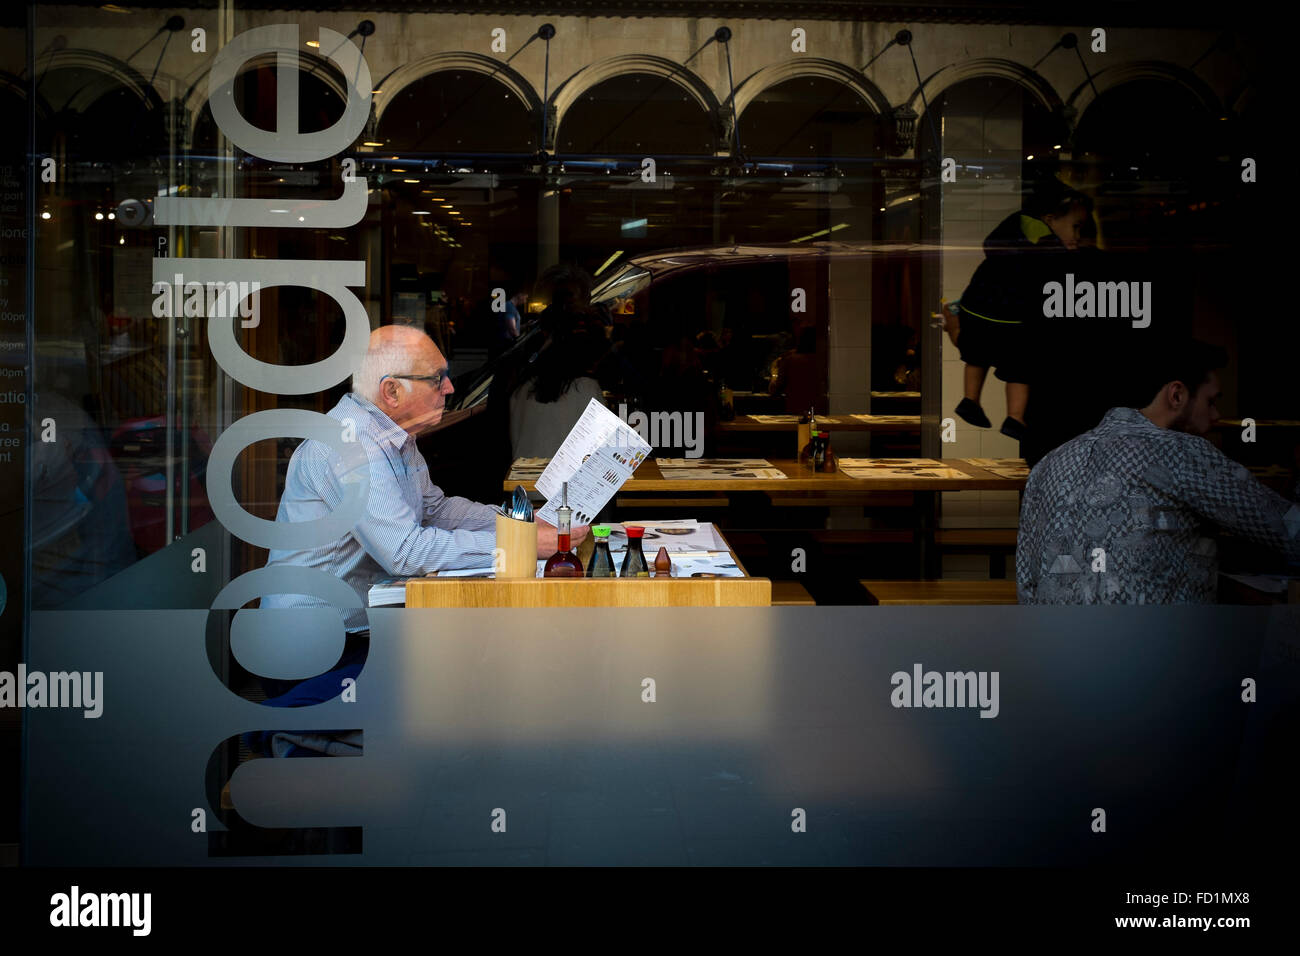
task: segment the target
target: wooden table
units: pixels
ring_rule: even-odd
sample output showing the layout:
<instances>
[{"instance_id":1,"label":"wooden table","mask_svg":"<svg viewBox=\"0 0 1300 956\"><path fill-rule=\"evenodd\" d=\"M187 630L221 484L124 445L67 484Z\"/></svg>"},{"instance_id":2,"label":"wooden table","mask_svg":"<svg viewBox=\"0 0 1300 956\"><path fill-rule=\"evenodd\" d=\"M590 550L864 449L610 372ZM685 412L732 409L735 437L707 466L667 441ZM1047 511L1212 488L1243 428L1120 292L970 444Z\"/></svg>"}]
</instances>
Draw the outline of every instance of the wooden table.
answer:
<instances>
[{"instance_id":1,"label":"wooden table","mask_svg":"<svg viewBox=\"0 0 1300 956\"><path fill-rule=\"evenodd\" d=\"M406 607L411 608L449 607L464 608L634 607L766 607L772 604L772 583L769 579L750 577L741 560L728 546L726 551L712 552L729 554L745 576L728 578L634 578L588 579L537 578L506 580L459 577L431 577L412 579L406 583ZM589 561L591 550L589 537L579 549ZM726 540L715 527L715 532L725 546ZM652 551L646 555L653 562Z\"/></svg>"},{"instance_id":2,"label":"wooden table","mask_svg":"<svg viewBox=\"0 0 1300 956\"><path fill-rule=\"evenodd\" d=\"M936 459L941 465L961 471L966 477L936 479L905 476L876 478L852 478L840 472L817 473L793 460L770 460L771 465L786 474L786 479L745 479L739 478L665 479L655 459L647 459L620 489L619 494L696 491L701 492L756 492L779 495L789 492L815 492L827 494L858 494L877 491L918 493L967 490L1024 490L1025 479L1002 478L961 459ZM502 490L510 491L519 483L528 491L535 491L535 481L531 479L521 481L505 478Z\"/></svg>"},{"instance_id":3,"label":"wooden table","mask_svg":"<svg viewBox=\"0 0 1300 956\"><path fill-rule=\"evenodd\" d=\"M620 490L619 505L636 503L624 502L621 496L670 492L726 493L730 495L763 495L774 506L809 506L822 507L859 504L894 504L915 510L919 545L921 578L932 579L940 576L939 551L935 542L937 493L947 491L985 490L996 491L1022 491L1027 483L1025 478L1005 478L991 473L963 459L937 459L941 465L961 471L965 477L936 479L911 477L853 478L839 472L817 473L793 460L770 460L771 465L787 475L787 479L669 479L664 477L654 459L647 459ZM516 484L522 484L527 491L535 490L535 482L507 479L503 483L503 490L512 490ZM693 507L690 498L682 498L671 505L685 510ZM895 501L887 501L889 492L896 493ZM716 497L707 504L717 507Z\"/></svg>"},{"instance_id":4,"label":"wooden table","mask_svg":"<svg viewBox=\"0 0 1300 956\"><path fill-rule=\"evenodd\" d=\"M622 607L765 607L771 605L771 580L764 578L670 578L665 580L640 578L590 579L543 578L508 580L434 577L409 581L406 586L406 607L411 608L448 607L469 608Z\"/></svg>"}]
</instances>

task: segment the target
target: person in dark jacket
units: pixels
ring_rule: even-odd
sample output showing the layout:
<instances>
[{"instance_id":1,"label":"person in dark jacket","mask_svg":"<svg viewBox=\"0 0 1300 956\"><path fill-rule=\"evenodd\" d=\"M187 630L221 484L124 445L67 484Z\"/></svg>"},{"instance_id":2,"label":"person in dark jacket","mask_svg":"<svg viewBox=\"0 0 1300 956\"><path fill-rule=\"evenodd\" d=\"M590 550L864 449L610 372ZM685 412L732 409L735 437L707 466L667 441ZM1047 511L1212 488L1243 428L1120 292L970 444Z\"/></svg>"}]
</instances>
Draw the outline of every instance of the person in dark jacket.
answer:
<instances>
[{"instance_id":1,"label":"person in dark jacket","mask_svg":"<svg viewBox=\"0 0 1300 956\"><path fill-rule=\"evenodd\" d=\"M1060 270L1061 256L1079 248L1081 232L1091 214L1091 200L1053 179L1035 188L1025 207L1003 220L984 241L986 259L980 264L959 302L947 307L949 332L965 364L964 395L955 412L968 423L985 428L992 426L979 401L989 368L995 369L995 376L1006 383L1008 414L999 431L1020 441L1025 435L1030 373L1026 325L1042 317L1044 276Z\"/></svg>"}]
</instances>

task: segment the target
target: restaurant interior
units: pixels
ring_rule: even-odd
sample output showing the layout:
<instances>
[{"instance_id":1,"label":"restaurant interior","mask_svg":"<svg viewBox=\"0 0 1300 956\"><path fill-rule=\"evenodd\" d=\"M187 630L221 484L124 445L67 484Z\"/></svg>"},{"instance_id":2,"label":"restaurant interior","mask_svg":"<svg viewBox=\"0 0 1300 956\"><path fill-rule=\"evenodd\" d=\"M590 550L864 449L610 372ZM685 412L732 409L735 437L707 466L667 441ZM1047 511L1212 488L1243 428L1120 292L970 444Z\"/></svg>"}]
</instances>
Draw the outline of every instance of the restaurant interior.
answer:
<instances>
[{"instance_id":1,"label":"restaurant interior","mask_svg":"<svg viewBox=\"0 0 1300 956\"><path fill-rule=\"evenodd\" d=\"M450 496L543 509L549 453L516 454L511 398L545 347L572 348L605 411L647 442L645 460L577 524L610 526L618 563L636 526L652 573L661 547L669 564L646 580L574 581L500 573L400 581L371 606L450 609L532 607L831 607L1015 605L1019 505L1031 471L1020 443L995 427L1009 414L1001 382L989 379L982 398L993 428L977 428L956 415L964 367L944 320L986 255L985 237L1048 182L1089 197L1084 243L1120 279L1152 283L1156 326L1223 346L1228 356L1211 442L1285 496L1300 479L1300 415L1292 386L1298 324L1287 317L1280 207L1265 182L1276 147L1253 39L1187 8L1174 20L1119 4L1104 31L1037 4L895 3L863 17L837 2L679 3L410 3L290 4L223 0L184 8L152 2L37 4L28 23L6 23L0 98L31 135L5 138L5 168L49 156L59 172L4 220L31 233L26 268L5 266L10 289L30 296L29 363L2 387L27 388L32 424L57 418L67 442L4 472L9 542L3 576L28 612L209 609L232 581L266 566L269 549L223 523L213 447L242 418L276 409L328 412L350 384L279 393L231 374L209 339L215 321L233 324L233 349L270 368L319 366L340 349L351 320L337 298L294 284L265 285L232 323L157 282L161 258L362 264L364 283L352 288L370 328L410 325L435 341L454 387L440 425L417 440L433 483ZM251 126L319 134L337 124L362 73L336 57L338 36L364 59L369 115L348 148L321 160L267 159L237 145L209 101L214 52L243 32L275 23L297 25L297 57L258 55L241 62L227 94ZM1142 331L1099 320L1044 341L1031 361L1041 379L1039 419L1115 397ZM286 220L338 201L340 182L364 182L364 210L348 225L167 223L163 200L284 201ZM256 438L234 455L229 488L240 510L274 522L300 435ZM1298 600L1227 578L1281 573L1278 562L1229 539L1222 547L1221 603L1264 605ZM231 654L233 608L210 619L207 653L231 690L254 702L265 695ZM2 621L4 660L17 660L22 637L12 613ZM576 313L585 324L577 339L554 333ZM590 566L595 542L589 534L575 552ZM222 757L232 767L248 756L233 743ZM288 89L297 89L297 116L282 109ZM512 301L519 328L501 333Z\"/></svg>"}]
</instances>

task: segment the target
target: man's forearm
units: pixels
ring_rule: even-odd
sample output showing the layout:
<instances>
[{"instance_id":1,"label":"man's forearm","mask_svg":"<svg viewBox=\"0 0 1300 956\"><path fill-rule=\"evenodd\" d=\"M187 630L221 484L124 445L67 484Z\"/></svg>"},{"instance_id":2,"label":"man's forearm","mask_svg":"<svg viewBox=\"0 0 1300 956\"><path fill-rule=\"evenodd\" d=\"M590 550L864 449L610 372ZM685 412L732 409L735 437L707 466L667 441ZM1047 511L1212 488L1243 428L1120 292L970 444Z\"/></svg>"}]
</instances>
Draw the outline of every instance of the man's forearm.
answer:
<instances>
[{"instance_id":1,"label":"man's forearm","mask_svg":"<svg viewBox=\"0 0 1300 956\"><path fill-rule=\"evenodd\" d=\"M426 514L424 525L446 529L467 529L476 531L495 530L496 509L489 505L478 503L462 497L444 497L438 505Z\"/></svg>"},{"instance_id":2,"label":"man's forearm","mask_svg":"<svg viewBox=\"0 0 1300 956\"><path fill-rule=\"evenodd\" d=\"M446 529L426 527L414 531L391 555L386 570L393 575L403 577L421 576L433 571L492 566L495 546L495 530Z\"/></svg>"}]
</instances>

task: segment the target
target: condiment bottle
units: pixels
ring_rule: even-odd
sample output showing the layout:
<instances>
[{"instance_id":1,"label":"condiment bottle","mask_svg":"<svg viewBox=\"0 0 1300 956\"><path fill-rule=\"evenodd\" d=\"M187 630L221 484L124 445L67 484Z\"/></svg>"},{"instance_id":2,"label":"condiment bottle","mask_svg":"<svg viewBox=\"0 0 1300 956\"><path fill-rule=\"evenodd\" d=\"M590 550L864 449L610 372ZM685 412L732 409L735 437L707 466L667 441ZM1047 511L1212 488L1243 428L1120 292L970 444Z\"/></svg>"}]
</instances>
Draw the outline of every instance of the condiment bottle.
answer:
<instances>
[{"instance_id":1,"label":"condiment bottle","mask_svg":"<svg viewBox=\"0 0 1300 956\"><path fill-rule=\"evenodd\" d=\"M665 546L661 546L658 551L654 562L655 578L662 577L667 578L672 576L672 568L671 559L667 551Z\"/></svg>"},{"instance_id":2,"label":"condiment bottle","mask_svg":"<svg viewBox=\"0 0 1300 956\"><path fill-rule=\"evenodd\" d=\"M628 544L620 571L620 577L649 577L649 569L642 548L642 540L644 533L644 528L639 526L625 526Z\"/></svg>"},{"instance_id":3,"label":"condiment bottle","mask_svg":"<svg viewBox=\"0 0 1300 956\"><path fill-rule=\"evenodd\" d=\"M614 563L609 548L609 537L611 529L608 525L598 525L591 528L594 542L594 552L590 558L586 572L586 577L599 578L611 578L616 576Z\"/></svg>"},{"instance_id":4,"label":"condiment bottle","mask_svg":"<svg viewBox=\"0 0 1300 956\"><path fill-rule=\"evenodd\" d=\"M572 511L567 504L567 481L562 486L562 504L557 510L557 528L558 550L547 560L542 577L581 577L583 573L581 561L571 549L571 523Z\"/></svg>"},{"instance_id":5,"label":"condiment bottle","mask_svg":"<svg viewBox=\"0 0 1300 956\"><path fill-rule=\"evenodd\" d=\"M814 467L815 471L830 473L837 470L837 460L832 450L829 430L822 428L819 434L821 445L820 457L821 461L820 467Z\"/></svg>"},{"instance_id":6,"label":"condiment bottle","mask_svg":"<svg viewBox=\"0 0 1300 956\"><path fill-rule=\"evenodd\" d=\"M819 434L819 430L816 426L812 426L810 433L810 438L808 442L800 452L799 457L799 463L804 466L815 468L814 461L814 454L818 444Z\"/></svg>"},{"instance_id":7,"label":"condiment bottle","mask_svg":"<svg viewBox=\"0 0 1300 956\"><path fill-rule=\"evenodd\" d=\"M724 421L729 421L735 419L734 402L734 392L727 387L724 379L720 381L718 393L720 409L720 419Z\"/></svg>"}]
</instances>

